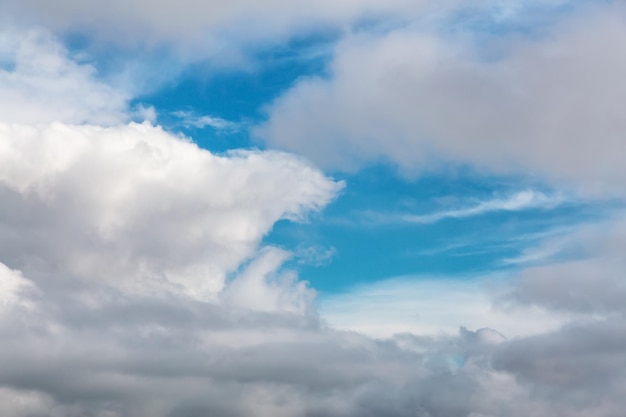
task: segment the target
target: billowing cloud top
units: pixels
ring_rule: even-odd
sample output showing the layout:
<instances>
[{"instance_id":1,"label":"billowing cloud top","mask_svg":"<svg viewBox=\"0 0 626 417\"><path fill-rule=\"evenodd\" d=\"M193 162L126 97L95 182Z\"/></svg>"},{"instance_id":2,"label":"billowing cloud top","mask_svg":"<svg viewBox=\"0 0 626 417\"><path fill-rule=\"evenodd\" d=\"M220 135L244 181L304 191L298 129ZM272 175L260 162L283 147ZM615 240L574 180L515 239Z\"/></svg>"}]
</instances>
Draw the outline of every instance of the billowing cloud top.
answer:
<instances>
[{"instance_id":1,"label":"billowing cloud top","mask_svg":"<svg viewBox=\"0 0 626 417\"><path fill-rule=\"evenodd\" d=\"M203 299L213 299L223 289L226 277L252 256L261 239L280 218L298 219L326 204L340 187L296 157L279 153L239 152L223 157L214 156L182 138L172 136L148 124L108 128L68 125L57 123L44 128L19 125L0 125L0 185L4 203L3 222L7 234L2 243L5 260L23 270L38 269L106 283L127 289L148 290L170 289L187 293Z\"/></svg>"}]
</instances>

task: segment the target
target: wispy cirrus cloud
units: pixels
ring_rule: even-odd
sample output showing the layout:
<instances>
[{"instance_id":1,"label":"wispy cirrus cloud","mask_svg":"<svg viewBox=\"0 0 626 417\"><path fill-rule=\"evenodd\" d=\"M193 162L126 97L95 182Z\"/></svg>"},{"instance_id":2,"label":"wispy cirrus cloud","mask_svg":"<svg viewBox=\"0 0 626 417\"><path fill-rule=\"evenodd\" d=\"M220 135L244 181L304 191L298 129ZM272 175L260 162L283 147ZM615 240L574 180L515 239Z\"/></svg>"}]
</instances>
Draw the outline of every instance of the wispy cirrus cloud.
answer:
<instances>
[{"instance_id":1,"label":"wispy cirrus cloud","mask_svg":"<svg viewBox=\"0 0 626 417\"><path fill-rule=\"evenodd\" d=\"M567 201L564 196L556 194L547 194L541 191L529 190L524 190L509 195L505 197L500 197L474 202L475 204L423 214L397 213L363 212L364 223L369 224L395 224L400 223L423 224L432 224L447 219L458 219L485 215L490 213L505 212L516 212L528 210L543 209L547 210L553 209Z\"/></svg>"},{"instance_id":2,"label":"wispy cirrus cloud","mask_svg":"<svg viewBox=\"0 0 626 417\"><path fill-rule=\"evenodd\" d=\"M530 190L524 190L504 198L498 198L482 201L475 205L463 208L454 209L423 215L401 215L401 220L411 223L421 223L425 224L434 223L447 218L463 218L483 215L491 212L512 211L520 211L534 209L550 209L555 207L563 202L563 198L559 196L551 196L538 191Z\"/></svg>"},{"instance_id":3,"label":"wispy cirrus cloud","mask_svg":"<svg viewBox=\"0 0 626 417\"><path fill-rule=\"evenodd\" d=\"M208 127L218 131L229 132L235 132L241 129L241 124L218 117L209 115L198 115L190 111L181 111L173 111L172 115L179 119L181 125L187 128L192 128L203 129Z\"/></svg>"}]
</instances>

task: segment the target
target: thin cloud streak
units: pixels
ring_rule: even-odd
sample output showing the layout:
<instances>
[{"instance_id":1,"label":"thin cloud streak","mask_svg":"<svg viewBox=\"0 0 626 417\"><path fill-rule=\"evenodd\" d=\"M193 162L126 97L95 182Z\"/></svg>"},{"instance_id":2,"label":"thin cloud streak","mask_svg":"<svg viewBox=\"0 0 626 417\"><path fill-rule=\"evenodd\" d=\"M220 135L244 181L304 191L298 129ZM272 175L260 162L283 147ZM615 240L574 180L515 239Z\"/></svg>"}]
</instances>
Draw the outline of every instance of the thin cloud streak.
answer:
<instances>
[{"instance_id":1,"label":"thin cloud streak","mask_svg":"<svg viewBox=\"0 0 626 417\"><path fill-rule=\"evenodd\" d=\"M172 115L180 119L183 126L187 128L194 128L203 129L209 127L215 130L220 131L235 132L240 130L240 124L221 118L209 115L203 115L199 116L187 111L177 111L172 113Z\"/></svg>"},{"instance_id":2,"label":"thin cloud streak","mask_svg":"<svg viewBox=\"0 0 626 417\"><path fill-rule=\"evenodd\" d=\"M433 224L443 220L452 218L457 219L480 216L491 213L500 212L516 212L528 210L539 209L549 210L555 208L564 203L566 199L559 195L548 195L539 191L529 190L524 190L511 195L505 198L498 198L481 201L477 204L468 207L451 209L427 214L407 214L371 212L364 212L365 221L363 223L376 225L381 224L403 223L422 224Z\"/></svg>"},{"instance_id":3,"label":"thin cloud streak","mask_svg":"<svg viewBox=\"0 0 626 417\"><path fill-rule=\"evenodd\" d=\"M425 215L405 215L400 218L404 221L411 223L427 224L434 223L447 218L462 218L478 216L492 212L509 211L520 211L532 209L550 209L556 207L564 201L561 197L549 196L543 193L531 190L525 190L503 199L496 199L484 201L474 206L465 208L449 210Z\"/></svg>"}]
</instances>

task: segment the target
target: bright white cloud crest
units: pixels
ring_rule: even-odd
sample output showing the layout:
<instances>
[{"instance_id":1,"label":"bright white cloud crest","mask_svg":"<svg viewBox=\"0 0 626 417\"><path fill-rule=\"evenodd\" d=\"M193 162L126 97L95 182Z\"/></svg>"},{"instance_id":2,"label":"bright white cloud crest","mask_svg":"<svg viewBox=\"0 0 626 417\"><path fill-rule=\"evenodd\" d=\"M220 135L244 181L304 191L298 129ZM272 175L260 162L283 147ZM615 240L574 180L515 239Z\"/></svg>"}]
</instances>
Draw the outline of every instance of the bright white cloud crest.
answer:
<instances>
[{"instance_id":1,"label":"bright white cloud crest","mask_svg":"<svg viewBox=\"0 0 626 417\"><path fill-rule=\"evenodd\" d=\"M23 268L28 265L30 256L36 256L39 267L90 279L97 279L135 290L176 289L206 299L214 298L223 288L227 274L236 271L239 265L252 256L261 239L280 218L298 219L326 204L340 187L297 158L281 153L239 152L226 157L216 156L183 139L172 136L148 124L109 128L55 124L45 128L14 125L0 125L0 182L4 205L2 224L9 237L2 242L5 255L14 253L13 262ZM40 219L32 224L31 217Z\"/></svg>"}]
</instances>

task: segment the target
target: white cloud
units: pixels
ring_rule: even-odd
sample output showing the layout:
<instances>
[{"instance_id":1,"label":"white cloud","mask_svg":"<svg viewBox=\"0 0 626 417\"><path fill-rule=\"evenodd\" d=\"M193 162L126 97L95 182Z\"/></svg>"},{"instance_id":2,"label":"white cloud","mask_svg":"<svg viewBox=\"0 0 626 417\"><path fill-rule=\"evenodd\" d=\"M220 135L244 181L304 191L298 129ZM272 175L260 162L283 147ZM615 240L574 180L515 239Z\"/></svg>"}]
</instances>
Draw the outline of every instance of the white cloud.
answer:
<instances>
[{"instance_id":1,"label":"white cloud","mask_svg":"<svg viewBox=\"0 0 626 417\"><path fill-rule=\"evenodd\" d=\"M181 120L181 124L185 127L194 127L200 129L210 127L218 131L236 131L240 129L240 125L236 123L221 118L208 115L197 116L188 111L178 111L173 113L173 115Z\"/></svg>"},{"instance_id":2,"label":"white cloud","mask_svg":"<svg viewBox=\"0 0 626 417\"><path fill-rule=\"evenodd\" d=\"M70 123L93 123L109 125L123 122L129 119L127 112L127 104L130 97L126 92L112 87L98 79L96 69L88 63L80 63L71 57L66 49L49 33L44 30L23 31L4 29L0 34L0 63L6 64L0 68L0 122L44 124L59 121Z\"/></svg>"},{"instance_id":3,"label":"white cloud","mask_svg":"<svg viewBox=\"0 0 626 417\"><path fill-rule=\"evenodd\" d=\"M336 248L332 247L327 247L320 245L299 244L297 248L295 249L294 254L299 264L317 266L321 266L330 263L337 254Z\"/></svg>"},{"instance_id":4,"label":"white cloud","mask_svg":"<svg viewBox=\"0 0 626 417\"><path fill-rule=\"evenodd\" d=\"M538 245L529 249L518 258L508 262L524 266L518 273L515 281L511 284L510 293L499 301L504 305L534 305L553 310L603 314L623 312L625 307L621 301L626 294L626 288L623 282L623 272L626 267L626 258L622 250L626 240L626 223L623 217L599 223L583 226L566 234L546 239Z\"/></svg>"},{"instance_id":5,"label":"white cloud","mask_svg":"<svg viewBox=\"0 0 626 417\"><path fill-rule=\"evenodd\" d=\"M154 106L147 106L140 103L136 107L132 109L132 118L136 121L142 122L147 121L153 124L156 124L157 118L157 112Z\"/></svg>"},{"instance_id":6,"label":"white cloud","mask_svg":"<svg viewBox=\"0 0 626 417\"><path fill-rule=\"evenodd\" d=\"M20 304L22 300L22 292L32 287L32 283L23 277L20 272L9 269L7 266L0 262L0 313L15 306L16 304Z\"/></svg>"},{"instance_id":7,"label":"white cloud","mask_svg":"<svg viewBox=\"0 0 626 417\"><path fill-rule=\"evenodd\" d=\"M23 270L36 268L47 273L54 271L136 290L175 289L203 298L213 298L224 286L225 277L253 254L261 239L280 218L303 219L307 212L322 208L341 187L298 158L277 152L235 152L223 157L215 156L184 139L175 137L147 123L108 128L56 124L42 128L0 124L0 189L4 207L1 222L4 232L2 247L4 257Z\"/></svg>"},{"instance_id":8,"label":"white cloud","mask_svg":"<svg viewBox=\"0 0 626 417\"><path fill-rule=\"evenodd\" d=\"M626 41L626 15L623 7L612 3L587 8L533 37L509 36L476 38L466 32L450 34L444 38L415 28L404 28L379 35L357 35L348 37L338 45L327 77L302 79L269 107L269 120L256 131L270 145L302 153L325 167L351 169L369 161L390 160L409 173L435 169L448 162L466 163L495 172L524 174L574 186L589 192L624 192L626 159L622 132L626 129L626 119L619 110L626 101L626 88L621 80L626 70L626 58L618 52Z\"/></svg>"},{"instance_id":9,"label":"white cloud","mask_svg":"<svg viewBox=\"0 0 626 417\"><path fill-rule=\"evenodd\" d=\"M303 314L311 310L312 304L316 293L308 287L306 282L300 281L294 272L276 272L285 261L292 255L287 252L276 248L269 247L264 249L252 263L232 281L228 285L220 295L221 299L231 305L261 311L284 311Z\"/></svg>"},{"instance_id":10,"label":"white cloud","mask_svg":"<svg viewBox=\"0 0 626 417\"><path fill-rule=\"evenodd\" d=\"M449 218L463 218L483 215L487 213L509 211L509 212L536 209L551 209L556 207L565 200L561 197L556 195L552 196L547 195L541 192L530 190L524 190L504 198L495 198L488 200L481 201L474 205L468 207L441 211L428 214L396 214L366 213L366 217L370 222L377 223L392 223L401 222L419 224L431 224Z\"/></svg>"}]
</instances>

